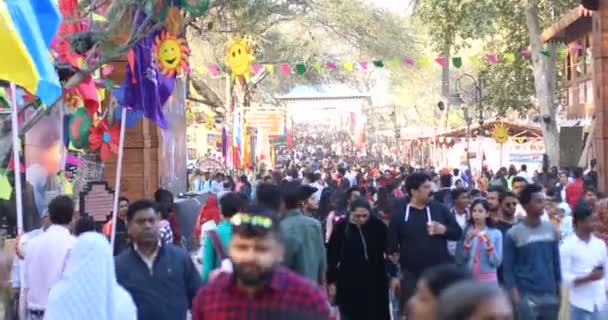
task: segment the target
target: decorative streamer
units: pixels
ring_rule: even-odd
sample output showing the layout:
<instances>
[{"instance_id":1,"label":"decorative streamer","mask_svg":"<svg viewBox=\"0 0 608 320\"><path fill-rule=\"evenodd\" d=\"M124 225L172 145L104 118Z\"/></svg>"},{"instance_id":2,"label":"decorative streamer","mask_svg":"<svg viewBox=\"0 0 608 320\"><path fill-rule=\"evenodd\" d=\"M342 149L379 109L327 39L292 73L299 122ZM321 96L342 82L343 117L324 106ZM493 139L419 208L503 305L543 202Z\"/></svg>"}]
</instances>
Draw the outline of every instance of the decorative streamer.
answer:
<instances>
[{"instance_id":1,"label":"decorative streamer","mask_svg":"<svg viewBox=\"0 0 608 320\"><path fill-rule=\"evenodd\" d=\"M332 62L328 62L327 64L327 68L331 71L335 71L337 67L336 63Z\"/></svg>"},{"instance_id":2,"label":"decorative streamer","mask_svg":"<svg viewBox=\"0 0 608 320\"><path fill-rule=\"evenodd\" d=\"M273 72L274 74L274 65L272 64L266 64L265 67L268 72L272 74Z\"/></svg>"},{"instance_id":3,"label":"decorative streamer","mask_svg":"<svg viewBox=\"0 0 608 320\"><path fill-rule=\"evenodd\" d=\"M425 57L418 59L418 64L419 64L421 68L425 69L429 67L430 65L429 59Z\"/></svg>"},{"instance_id":4,"label":"decorative streamer","mask_svg":"<svg viewBox=\"0 0 608 320\"><path fill-rule=\"evenodd\" d=\"M254 64L253 63L252 68L254 72L254 74L258 74L259 73L261 69L261 65L259 64Z\"/></svg>"},{"instance_id":5,"label":"decorative streamer","mask_svg":"<svg viewBox=\"0 0 608 320\"><path fill-rule=\"evenodd\" d=\"M452 63L454 67L458 69L462 67L462 62L463 62L461 57L453 57L452 59Z\"/></svg>"},{"instance_id":6,"label":"decorative streamer","mask_svg":"<svg viewBox=\"0 0 608 320\"><path fill-rule=\"evenodd\" d=\"M317 72L317 73L321 74L322 70L322 65L319 63L315 63L314 65L313 63L313 67Z\"/></svg>"},{"instance_id":7,"label":"decorative streamer","mask_svg":"<svg viewBox=\"0 0 608 320\"><path fill-rule=\"evenodd\" d=\"M404 59L404 62L406 65L413 66L415 65L415 61L411 58L407 57L409 58Z\"/></svg>"},{"instance_id":8,"label":"decorative streamer","mask_svg":"<svg viewBox=\"0 0 608 320\"><path fill-rule=\"evenodd\" d=\"M446 62L446 59L443 57L438 57L440 58L436 58L435 61L437 63L442 67L444 67Z\"/></svg>"},{"instance_id":9,"label":"decorative streamer","mask_svg":"<svg viewBox=\"0 0 608 320\"><path fill-rule=\"evenodd\" d=\"M400 61L396 58L394 58L390 60L389 64L390 68L395 69L399 68L400 66Z\"/></svg>"},{"instance_id":10,"label":"decorative streamer","mask_svg":"<svg viewBox=\"0 0 608 320\"><path fill-rule=\"evenodd\" d=\"M471 64L474 66L478 66L480 64L480 60L478 56L471 56L469 59Z\"/></svg>"},{"instance_id":11,"label":"decorative streamer","mask_svg":"<svg viewBox=\"0 0 608 320\"><path fill-rule=\"evenodd\" d=\"M212 76L217 76L219 71L219 67L217 65L213 64L208 66L208 69Z\"/></svg>"},{"instance_id":12,"label":"decorative streamer","mask_svg":"<svg viewBox=\"0 0 608 320\"><path fill-rule=\"evenodd\" d=\"M280 64L281 71L286 75L289 75L290 71L290 65L286 63L282 63L284 64Z\"/></svg>"},{"instance_id":13,"label":"decorative streamer","mask_svg":"<svg viewBox=\"0 0 608 320\"><path fill-rule=\"evenodd\" d=\"M306 66L303 64L297 64L296 67L296 71L298 75L303 75L306 71ZM289 69L286 70L288 71L283 70L284 73L287 74L289 73Z\"/></svg>"},{"instance_id":14,"label":"decorative streamer","mask_svg":"<svg viewBox=\"0 0 608 320\"><path fill-rule=\"evenodd\" d=\"M343 68L348 72L352 72L354 69L354 67L352 62L344 62L343 64Z\"/></svg>"},{"instance_id":15,"label":"decorative streamer","mask_svg":"<svg viewBox=\"0 0 608 320\"><path fill-rule=\"evenodd\" d=\"M378 68L383 68L384 66L384 64L382 60L373 60L373 65Z\"/></svg>"},{"instance_id":16,"label":"decorative streamer","mask_svg":"<svg viewBox=\"0 0 608 320\"><path fill-rule=\"evenodd\" d=\"M363 70L367 70L368 68L368 62L366 61L362 61L360 62L359 63L359 64L362 69Z\"/></svg>"}]
</instances>

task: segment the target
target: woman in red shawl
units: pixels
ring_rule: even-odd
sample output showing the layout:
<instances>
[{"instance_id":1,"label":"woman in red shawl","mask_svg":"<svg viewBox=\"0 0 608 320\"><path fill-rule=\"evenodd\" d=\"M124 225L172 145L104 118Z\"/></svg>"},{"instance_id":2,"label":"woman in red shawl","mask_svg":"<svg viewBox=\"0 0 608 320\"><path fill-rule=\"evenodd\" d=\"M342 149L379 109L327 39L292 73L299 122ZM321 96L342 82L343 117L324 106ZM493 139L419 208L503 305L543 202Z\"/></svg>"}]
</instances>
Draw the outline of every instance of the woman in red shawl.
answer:
<instances>
[{"instance_id":1,"label":"woman in red shawl","mask_svg":"<svg viewBox=\"0 0 608 320\"><path fill-rule=\"evenodd\" d=\"M220 219L220 212L218 206L218 200L216 196L210 193L205 204L202 208L197 219L195 227L194 235L197 240L196 244L197 243L201 243L203 236L207 231L215 228Z\"/></svg>"}]
</instances>

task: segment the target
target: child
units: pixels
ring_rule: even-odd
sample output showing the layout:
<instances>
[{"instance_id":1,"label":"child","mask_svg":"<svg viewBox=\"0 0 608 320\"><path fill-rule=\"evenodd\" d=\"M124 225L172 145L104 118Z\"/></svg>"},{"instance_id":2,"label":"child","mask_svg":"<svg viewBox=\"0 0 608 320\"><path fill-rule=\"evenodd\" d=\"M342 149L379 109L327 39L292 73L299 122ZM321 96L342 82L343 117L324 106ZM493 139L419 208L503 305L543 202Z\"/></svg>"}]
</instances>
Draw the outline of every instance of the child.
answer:
<instances>
[{"instance_id":1,"label":"child","mask_svg":"<svg viewBox=\"0 0 608 320\"><path fill-rule=\"evenodd\" d=\"M457 253L464 266L471 271L475 278L480 281L487 282L497 282L497 268L500 266L502 258L502 233L497 229L493 228L493 221L490 216L488 201L482 198L479 198L474 200L470 208L471 214L468 224L464 231L464 239L458 245Z\"/></svg>"}]
</instances>

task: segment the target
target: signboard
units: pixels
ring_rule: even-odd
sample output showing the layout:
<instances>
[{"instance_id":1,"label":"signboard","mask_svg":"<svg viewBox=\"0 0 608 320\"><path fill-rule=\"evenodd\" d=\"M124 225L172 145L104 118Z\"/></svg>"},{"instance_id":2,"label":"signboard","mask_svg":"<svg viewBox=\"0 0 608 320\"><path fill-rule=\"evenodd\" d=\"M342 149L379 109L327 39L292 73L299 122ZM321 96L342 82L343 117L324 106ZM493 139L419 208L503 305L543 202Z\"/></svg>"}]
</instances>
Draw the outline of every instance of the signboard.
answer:
<instances>
[{"instance_id":1,"label":"signboard","mask_svg":"<svg viewBox=\"0 0 608 320\"><path fill-rule=\"evenodd\" d=\"M284 131L285 117L283 111L248 111L245 115L245 122L247 127L252 127L265 132L269 135L283 135Z\"/></svg>"},{"instance_id":2,"label":"signboard","mask_svg":"<svg viewBox=\"0 0 608 320\"><path fill-rule=\"evenodd\" d=\"M103 181L97 182L89 182L80 194L80 211L82 215L86 215L92 218L96 223L105 222L110 214L112 213L113 207L114 191L109 188L107 182Z\"/></svg>"}]
</instances>

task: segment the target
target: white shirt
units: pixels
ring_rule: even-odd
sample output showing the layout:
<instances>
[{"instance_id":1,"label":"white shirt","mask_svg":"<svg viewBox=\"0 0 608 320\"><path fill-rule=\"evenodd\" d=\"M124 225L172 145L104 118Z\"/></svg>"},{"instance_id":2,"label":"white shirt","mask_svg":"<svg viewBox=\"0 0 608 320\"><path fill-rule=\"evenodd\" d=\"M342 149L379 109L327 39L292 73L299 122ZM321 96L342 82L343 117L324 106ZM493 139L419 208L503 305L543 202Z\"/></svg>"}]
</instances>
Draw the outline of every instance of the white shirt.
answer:
<instances>
[{"instance_id":1,"label":"white shirt","mask_svg":"<svg viewBox=\"0 0 608 320\"><path fill-rule=\"evenodd\" d=\"M320 201L322 193L322 192L325 187L322 185L317 181L313 183L310 186L317 188L317 191L313 194L317 202Z\"/></svg>"},{"instance_id":2,"label":"white shirt","mask_svg":"<svg viewBox=\"0 0 608 320\"><path fill-rule=\"evenodd\" d=\"M137 244L135 242L134 245L134 250L140 257L144 262L148 268L151 274L153 273L153 268L155 260L158 254L159 248L162 244L161 245L160 239L156 249L150 257L147 257L143 254L141 252L138 248Z\"/></svg>"},{"instance_id":3,"label":"white shirt","mask_svg":"<svg viewBox=\"0 0 608 320\"><path fill-rule=\"evenodd\" d=\"M605 276L607 272L608 252L606 248L606 244L595 236L591 235L589 242L582 241L575 233L565 240L560 249L561 263L561 270L564 284L570 288L569 303L578 308L591 312L604 309L606 302L606 278L576 286L573 283L575 279L589 274L596 266L605 266Z\"/></svg>"}]
</instances>

